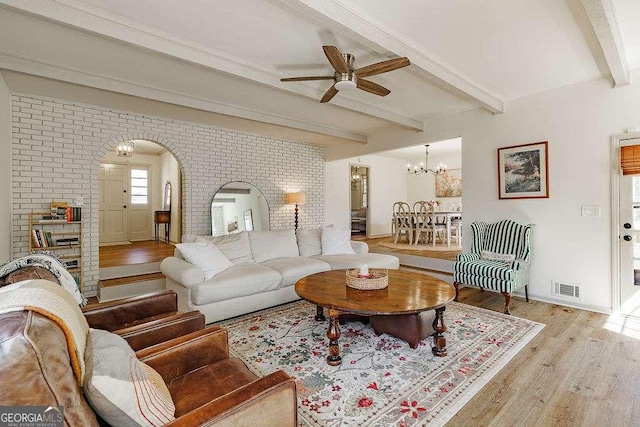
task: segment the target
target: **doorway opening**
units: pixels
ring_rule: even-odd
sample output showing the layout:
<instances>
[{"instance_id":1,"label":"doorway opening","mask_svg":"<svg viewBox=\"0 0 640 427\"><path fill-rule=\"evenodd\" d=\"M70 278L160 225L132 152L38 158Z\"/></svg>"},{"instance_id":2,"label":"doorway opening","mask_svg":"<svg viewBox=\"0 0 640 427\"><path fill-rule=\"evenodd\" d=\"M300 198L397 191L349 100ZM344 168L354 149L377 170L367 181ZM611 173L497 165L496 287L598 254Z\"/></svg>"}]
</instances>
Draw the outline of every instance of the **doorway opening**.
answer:
<instances>
[{"instance_id":1,"label":"doorway opening","mask_svg":"<svg viewBox=\"0 0 640 427\"><path fill-rule=\"evenodd\" d=\"M370 200L370 166L356 165L351 164L350 167L350 213L351 235L352 239L365 239L368 235L368 224Z\"/></svg>"},{"instance_id":2,"label":"doorway opening","mask_svg":"<svg viewBox=\"0 0 640 427\"><path fill-rule=\"evenodd\" d=\"M133 154L129 156L118 156L115 149L107 152L101 161L98 177L99 189L98 207L99 221L99 266L101 270L101 279L105 278L101 269L160 262L164 257L173 255L173 243L178 242L181 234L181 179L179 166L175 157L167 150L155 142L144 140L133 140L134 145ZM162 227L155 223L158 217L162 219ZM137 274L134 270L127 275Z\"/></svg>"}]
</instances>

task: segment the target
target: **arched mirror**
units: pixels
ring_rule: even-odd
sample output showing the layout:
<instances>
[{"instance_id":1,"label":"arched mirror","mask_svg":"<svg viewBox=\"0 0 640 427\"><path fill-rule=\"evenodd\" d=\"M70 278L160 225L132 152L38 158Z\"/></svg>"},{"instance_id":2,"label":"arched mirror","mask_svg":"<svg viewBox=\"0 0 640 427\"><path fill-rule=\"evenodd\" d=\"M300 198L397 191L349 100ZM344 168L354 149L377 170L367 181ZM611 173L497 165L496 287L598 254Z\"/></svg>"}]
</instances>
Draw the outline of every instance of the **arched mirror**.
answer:
<instances>
[{"instance_id":1,"label":"arched mirror","mask_svg":"<svg viewBox=\"0 0 640 427\"><path fill-rule=\"evenodd\" d=\"M221 187L215 194L212 201L211 208L212 235L215 236L236 233L243 231L262 231L269 230L269 208L266 199L260 190L249 182L233 181Z\"/></svg>"},{"instance_id":2,"label":"arched mirror","mask_svg":"<svg viewBox=\"0 0 640 427\"><path fill-rule=\"evenodd\" d=\"M168 180L165 185L164 191L163 206L163 210L171 211L171 184Z\"/></svg>"}]
</instances>

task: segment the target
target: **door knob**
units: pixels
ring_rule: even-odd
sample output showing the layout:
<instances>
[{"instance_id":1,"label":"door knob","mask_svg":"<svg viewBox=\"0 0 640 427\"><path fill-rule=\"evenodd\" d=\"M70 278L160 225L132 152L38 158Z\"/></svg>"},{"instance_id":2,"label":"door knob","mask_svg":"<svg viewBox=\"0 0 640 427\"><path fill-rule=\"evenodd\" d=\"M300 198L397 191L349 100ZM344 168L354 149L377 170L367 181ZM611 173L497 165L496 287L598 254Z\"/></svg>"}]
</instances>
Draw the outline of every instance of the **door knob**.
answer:
<instances>
[{"instance_id":1,"label":"door knob","mask_svg":"<svg viewBox=\"0 0 640 427\"><path fill-rule=\"evenodd\" d=\"M123 205L123 208L126 209L127 207L127 205Z\"/></svg>"},{"instance_id":2,"label":"door knob","mask_svg":"<svg viewBox=\"0 0 640 427\"><path fill-rule=\"evenodd\" d=\"M623 227L626 229L629 229L633 226L629 223L624 223Z\"/></svg>"},{"instance_id":3,"label":"door knob","mask_svg":"<svg viewBox=\"0 0 640 427\"><path fill-rule=\"evenodd\" d=\"M633 238L629 235L626 235L622 238L626 241L631 241L632 239Z\"/></svg>"}]
</instances>

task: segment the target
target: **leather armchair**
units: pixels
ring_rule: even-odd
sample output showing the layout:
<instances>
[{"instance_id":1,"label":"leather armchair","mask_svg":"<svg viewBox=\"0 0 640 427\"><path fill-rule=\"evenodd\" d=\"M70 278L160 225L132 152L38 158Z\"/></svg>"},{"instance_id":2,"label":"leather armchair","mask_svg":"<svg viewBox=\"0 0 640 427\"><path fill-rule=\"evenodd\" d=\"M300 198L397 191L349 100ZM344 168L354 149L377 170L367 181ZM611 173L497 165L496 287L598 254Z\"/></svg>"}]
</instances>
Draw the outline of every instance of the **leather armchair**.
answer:
<instances>
[{"instance_id":1,"label":"leather armchair","mask_svg":"<svg viewBox=\"0 0 640 427\"><path fill-rule=\"evenodd\" d=\"M296 388L295 380L281 371L259 378L248 370L242 361L229 357L226 330L214 326L138 351L137 356L158 371L166 383L176 407L176 418L169 426L230 425L293 426L297 423ZM97 426L105 422L99 419L88 404L80 387L76 381L72 370L64 332L55 322L35 312L23 311L0 314L0 382L2 386L0 405L13 405L64 406L65 426Z\"/></svg>"},{"instance_id":2,"label":"leather armchair","mask_svg":"<svg viewBox=\"0 0 640 427\"><path fill-rule=\"evenodd\" d=\"M177 312L177 294L170 289L124 299L88 305L82 308L83 313L90 327L110 331L123 337L135 351L196 331L201 330L205 327L205 316L197 310L185 313Z\"/></svg>"},{"instance_id":3,"label":"leather armchair","mask_svg":"<svg viewBox=\"0 0 640 427\"><path fill-rule=\"evenodd\" d=\"M278 371L261 378L252 373L239 358L229 358L228 339L227 331L219 326L211 326L206 329L136 352L138 358L152 367L163 377L172 396L176 409L176 419L170 426L192 426L199 425L207 421L215 425L235 426L244 425L277 426L297 426L297 400L295 380L282 371Z\"/></svg>"}]
</instances>

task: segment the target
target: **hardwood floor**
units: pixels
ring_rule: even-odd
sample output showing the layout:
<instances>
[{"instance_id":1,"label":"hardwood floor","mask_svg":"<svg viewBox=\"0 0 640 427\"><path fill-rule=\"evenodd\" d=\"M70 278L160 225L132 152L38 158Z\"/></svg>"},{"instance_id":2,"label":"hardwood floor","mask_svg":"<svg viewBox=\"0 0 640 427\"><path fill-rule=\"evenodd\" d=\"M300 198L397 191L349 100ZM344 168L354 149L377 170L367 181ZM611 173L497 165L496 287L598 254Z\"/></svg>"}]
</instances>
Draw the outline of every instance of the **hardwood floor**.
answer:
<instances>
[{"instance_id":1,"label":"hardwood floor","mask_svg":"<svg viewBox=\"0 0 640 427\"><path fill-rule=\"evenodd\" d=\"M175 247L171 244L152 240L148 241L132 242L132 244L112 246L101 246L99 249L99 267L102 268L154 262L159 262L169 256L173 256Z\"/></svg>"},{"instance_id":2,"label":"hardwood floor","mask_svg":"<svg viewBox=\"0 0 640 427\"><path fill-rule=\"evenodd\" d=\"M449 421L449 426L640 426L640 340L605 329L607 315L535 301L527 302L515 296L511 301L511 315L545 323L546 327L524 348ZM100 267L142 262L153 262L173 254L173 245L151 241L127 245L100 248ZM501 312L505 300L500 294L464 287L460 292L460 302ZM405 251L413 255L438 258L451 255L446 252L420 251ZM372 251L376 251L376 239L366 239ZM384 247L385 252L394 251Z\"/></svg>"},{"instance_id":3,"label":"hardwood floor","mask_svg":"<svg viewBox=\"0 0 640 427\"><path fill-rule=\"evenodd\" d=\"M608 315L581 310L535 301L527 302L519 298L511 298L511 315L545 323L546 327L523 349L449 421L448 426L640 426L640 340L604 329ZM503 309L504 299L500 294L464 287L460 292L460 302L497 311Z\"/></svg>"},{"instance_id":4,"label":"hardwood floor","mask_svg":"<svg viewBox=\"0 0 640 427\"><path fill-rule=\"evenodd\" d=\"M421 250L406 250L389 248L380 245L379 242L385 240L389 241L390 237L381 237L377 238L357 239L366 242L369 246L369 251L372 252L398 253L407 255L411 255L421 257L442 259L445 260L454 261L456 256L461 251L443 251Z\"/></svg>"}]
</instances>

